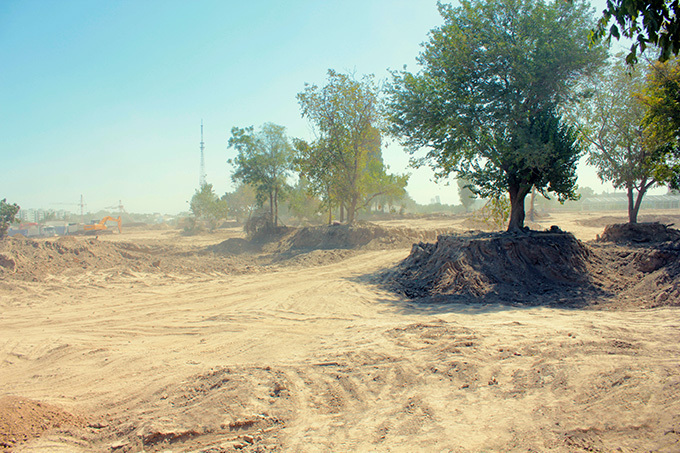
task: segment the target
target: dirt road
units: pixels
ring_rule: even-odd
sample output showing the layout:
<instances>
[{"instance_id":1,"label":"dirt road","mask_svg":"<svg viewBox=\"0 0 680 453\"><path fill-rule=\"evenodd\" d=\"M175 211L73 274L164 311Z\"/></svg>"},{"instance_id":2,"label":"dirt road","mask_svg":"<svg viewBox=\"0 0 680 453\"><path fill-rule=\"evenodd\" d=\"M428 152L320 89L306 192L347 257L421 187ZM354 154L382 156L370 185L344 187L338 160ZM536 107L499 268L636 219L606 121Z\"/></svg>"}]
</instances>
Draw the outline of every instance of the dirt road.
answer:
<instances>
[{"instance_id":1,"label":"dirt road","mask_svg":"<svg viewBox=\"0 0 680 453\"><path fill-rule=\"evenodd\" d=\"M18 451L500 451L677 451L680 447L680 333L677 308L618 312L532 308L416 305L373 284L371 275L404 259L409 250L363 252L334 264L310 268L272 269L268 272L187 279L170 275L162 278L135 273L91 280L91 285L62 283L0 294L0 392L52 404L88 420L82 427L55 429L14 449Z\"/></svg>"}]
</instances>

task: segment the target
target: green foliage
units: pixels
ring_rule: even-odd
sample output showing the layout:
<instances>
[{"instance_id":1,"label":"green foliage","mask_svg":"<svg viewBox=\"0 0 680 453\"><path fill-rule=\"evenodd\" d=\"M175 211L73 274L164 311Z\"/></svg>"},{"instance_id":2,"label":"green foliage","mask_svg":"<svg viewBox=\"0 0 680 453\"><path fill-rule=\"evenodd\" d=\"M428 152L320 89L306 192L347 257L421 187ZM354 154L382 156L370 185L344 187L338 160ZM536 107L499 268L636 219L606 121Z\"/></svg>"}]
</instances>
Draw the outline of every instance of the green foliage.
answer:
<instances>
[{"instance_id":1,"label":"green foliage","mask_svg":"<svg viewBox=\"0 0 680 453\"><path fill-rule=\"evenodd\" d=\"M278 220L278 202L288 188L287 180L291 172L292 147L283 127L270 123L265 123L256 134L253 127L241 128L236 127L232 128L232 136L229 140L228 145L238 151L237 157L228 161L236 169L231 178L235 181L251 185L255 188L257 201L260 206L269 200L271 223L276 227Z\"/></svg>"},{"instance_id":2,"label":"green foliage","mask_svg":"<svg viewBox=\"0 0 680 453\"><path fill-rule=\"evenodd\" d=\"M510 194L512 209L508 230L522 229L524 220L524 199L534 185L542 194L553 191L563 200L575 198L576 163L581 150L574 130L564 124L556 111L570 95L577 80L597 67L605 57L602 47L589 48L587 38L591 23L586 3L555 2L547 4L538 0L476 0L461 2L461 6L439 5L445 24L433 30L419 58L422 72L415 74L405 71L393 72L393 82L389 88L390 129L413 154L423 147L427 150L425 157L411 159L414 165L430 164L439 179L455 173L471 182L475 192L485 198L500 198L504 190Z\"/></svg>"},{"instance_id":3,"label":"green foliage","mask_svg":"<svg viewBox=\"0 0 680 453\"><path fill-rule=\"evenodd\" d=\"M254 210L257 206L256 191L251 185L242 183L240 183L233 192L224 194L220 199L225 202L228 208L228 214L240 222L245 222L251 215Z\"/></svg>"},{"instance_id":4,"label":"green foliage","mask_svg":"<svg viewBox=\"0 0 680 453\"><path fill-rule=\"evenodd\" d=\"M321 200L316 196L307 177L303 175L298 180L294 187L290 190L289 197L289 206L291 214L301 220L309 221L317 218L323 207Z\"/></svg>"},{"instance_id":5,"label":"green foliage","mask_svg":"<svg viewBox=\"0 0 680 453\"><path fill-rule=\"evenodd\" d=\"M353 223L357 210L367 207L373 199L381 195L396 196L403 194L409 175L389 175L382 160L380 127L382 120L379 107L378 89L371 76L364 76L361 80L329 70L327 84L321 88L315 85L305 85L305 89L297 95L303 114L316 128L318 139L312 143L296 141L296 167L308 180L311 191L322 199L326 207L341 206L347 209L348 223Z\"/></svg>"},{"instance_id":6,"label":"green foliage","mask_svg":"<svg viewBox=\"0 0 680 453\"><path fill-rule=\"evenodd\" d=\"M672 54L677 56L680 49L680 6L677 0L608 0L602 16L592 31L591 38L594 43L605 38L609 45L612 37L618 40L623 36L633 41L626 59L628 64L637 63L637 55L643 53L649 45L660 48L658 57L659 61L666 61ZM613 20L613 25L609 25Z\"/></svg>"},{"instance_id":7,"label":"green foliage","mask_svg":"<svg viewBox=\"0 0 680 453\"><path fill-rule=\"evenodd\" d=\"M220 200L214 192L212 184L205 183L198 191L197 189L190 202L190 208L194 216L194 221L192 225L195 226L198 222L203 221L207 222L211 230L216 228L218 221L227 217L227 204L225 200Z\"/></svg>"},{"instance_id":8,"label":"green foliage","mask_svg":"<svg viewBox=\"0 0 680 453\"><path fill-rule=\"evenodd\" d=\"M0 201L0 239L5 236L9 228L10 224L16 221L15 217L18 212L20 208L16 203L8 204L6 198L1 200Z\"/></svg>"},{"instance_id":9,"label":"green foliage","mask_svg":"<svg viewBox=\"0 0 680 453\"><path fill-rule=\"evenodd\" d=\"M644 122L649 135L660 145L654 160L654 176L657 181L667 184L671 189L680 189L680 59L673 59L664 63L657 63L653 64L649 73L646 86L641 97L648 110Z\"/></svg>"}]
</instances>

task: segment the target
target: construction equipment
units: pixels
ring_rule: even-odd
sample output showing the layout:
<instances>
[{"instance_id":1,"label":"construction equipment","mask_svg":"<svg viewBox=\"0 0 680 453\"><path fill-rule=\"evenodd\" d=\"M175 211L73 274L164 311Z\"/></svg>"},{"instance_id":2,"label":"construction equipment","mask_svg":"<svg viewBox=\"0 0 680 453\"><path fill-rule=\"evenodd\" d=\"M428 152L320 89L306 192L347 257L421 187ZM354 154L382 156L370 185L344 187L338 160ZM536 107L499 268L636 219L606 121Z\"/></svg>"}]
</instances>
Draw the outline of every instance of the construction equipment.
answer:
<instances>
[{"instance_id":1,"label":"construction equipment","mask_svg":"<svg viewBox=\"0 0 680 453\"><path fill-rule=\"evenodd\" d=\"M86 225L84 225L84 231L94 231L107 230L106 221L113 221L117 222L118 226L119 233L122 233L122 221L120 215L117 219L110 216L107 216L97 223Z\"/></svg>"}]
</instances>

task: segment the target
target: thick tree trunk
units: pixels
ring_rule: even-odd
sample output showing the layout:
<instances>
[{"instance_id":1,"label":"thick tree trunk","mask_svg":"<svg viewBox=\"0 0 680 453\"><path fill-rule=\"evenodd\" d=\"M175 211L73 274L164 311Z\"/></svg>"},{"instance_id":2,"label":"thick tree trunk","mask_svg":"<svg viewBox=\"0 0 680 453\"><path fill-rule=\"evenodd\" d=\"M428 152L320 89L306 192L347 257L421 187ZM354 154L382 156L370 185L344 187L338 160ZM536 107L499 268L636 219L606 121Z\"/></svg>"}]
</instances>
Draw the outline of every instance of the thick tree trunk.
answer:
<instances>
[{"instance_id":1,"label":"thick tree trunk","mask_svg":"<svg viewBox=\"0 0 680 453\"><path fill-rule=\"evenodd\" d=\"M534 220L535 222L535 200L536 190L534 186L531 191L530 205L529 216L529 220L533 222Z\"/></svg>"},{"instance_id":2,"label":"thick tree trunk","mask_svg":"<svg viewBox=\"0 0 680 453\"><path fill-rule=\"evenodd\" d=\"M530 188L517 185L518 186L510 186L509 190L511 205L511 209L510 218L507 231L510 232L518 232L523 231L524 227L525 213L524 201L526 196L529 192Z\"/></svg>"},{"instance_id":3,"label":"thick tree trunk","mask_svg":"<svg viewBox=\"0 0 680 453\"><path fill-rule=\"evenodd\" d=\"M344 204L340 204L339 211L339 220L341 223L344 222Z\"/></svg>"}]
</instances>

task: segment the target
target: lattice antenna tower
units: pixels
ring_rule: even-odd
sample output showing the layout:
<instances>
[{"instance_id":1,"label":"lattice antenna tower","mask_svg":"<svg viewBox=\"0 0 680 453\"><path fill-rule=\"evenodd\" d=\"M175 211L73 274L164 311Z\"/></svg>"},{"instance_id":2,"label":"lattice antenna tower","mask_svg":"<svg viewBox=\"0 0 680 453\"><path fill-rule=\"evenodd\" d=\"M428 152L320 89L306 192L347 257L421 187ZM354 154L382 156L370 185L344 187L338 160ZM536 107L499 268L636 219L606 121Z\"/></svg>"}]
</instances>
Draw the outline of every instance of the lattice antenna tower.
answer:
<instances>
[{"instance_id":1,"label":"lattice antenna tower","mask_svg":"<svg viewBox=\"0 0 680 453\"><path fill-rule=\"evenodd\" d=\"M204 152L205 146L204 148L203 131L203 121L201 118L201 131L200 154L200 163L199 184L199 188L206 184L205 164L204 159Z\"/></svg>"}]
</instances>

